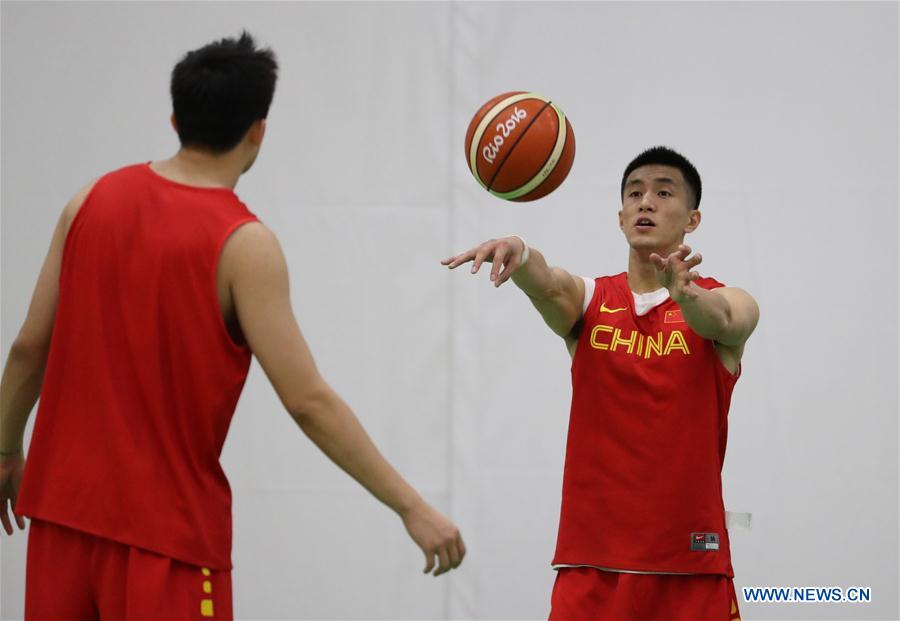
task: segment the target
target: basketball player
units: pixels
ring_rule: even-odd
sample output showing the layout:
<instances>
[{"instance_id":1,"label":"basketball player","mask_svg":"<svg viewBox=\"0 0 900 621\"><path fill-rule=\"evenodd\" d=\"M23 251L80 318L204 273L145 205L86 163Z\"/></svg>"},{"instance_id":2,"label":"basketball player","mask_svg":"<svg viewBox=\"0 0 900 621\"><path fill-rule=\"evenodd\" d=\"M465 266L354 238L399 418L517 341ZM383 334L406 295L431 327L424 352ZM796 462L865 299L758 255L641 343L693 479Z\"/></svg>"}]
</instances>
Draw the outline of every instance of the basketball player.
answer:
<instances>
[{"instance_id":1,"label":"basketball player","mask_svg":"<svg viewBox=\"0 0 900 621\"><path fill-rule=\"evenodd\" d=\"M441 574L460 565L466 550L455 525L426 503L380 454L348 407L320 375L292 313L285 260L276 237L240 202L233 189L261 150L278 67L272 51L258 48L246 32L239 39L223 39L186 54L172 72L173 123L182 147L172 159L120 168L84 188L66 205L58 224L24 324L11 349L2 379L0 482L2 489L0 518L7 534L13 533L6 503L15 503L15 520L21 530L31 518L27 557L25 615L26 619L231 619L231 496L218 458L254 354L295 423L326 455L401 517L405 528L426 556L425 573ZM41 400L26 466L22 447L25 422L40 393Z\"/></svg>"},{"instance_id":2,"label":"basketball player","mask_svg":"<svg viewBox=\"0 0 900 621\"><path fill-rule=\"evenodd\" d=\"M681 155L663 146L644 151L626 167L621 184L622 207L617 216L629 247L628 272L592 279L577 277L558 267L548 267L542 254L515 236L493 239L441 263L452 269L470 261L475 274L484 262L493 263L489 279L498 287L510 278L528 297L552 331L564 339L572 358L573 395L564 474L558 543L553 565L558 570L551 603L551 619L730 621L739 618L721 490L721 473L727 434L727 412L745 344L758 322L758 307L750 294L694 272L702 258L682 242L700 223L701 181L695 167Z\"/></svg>"}]
</instances>

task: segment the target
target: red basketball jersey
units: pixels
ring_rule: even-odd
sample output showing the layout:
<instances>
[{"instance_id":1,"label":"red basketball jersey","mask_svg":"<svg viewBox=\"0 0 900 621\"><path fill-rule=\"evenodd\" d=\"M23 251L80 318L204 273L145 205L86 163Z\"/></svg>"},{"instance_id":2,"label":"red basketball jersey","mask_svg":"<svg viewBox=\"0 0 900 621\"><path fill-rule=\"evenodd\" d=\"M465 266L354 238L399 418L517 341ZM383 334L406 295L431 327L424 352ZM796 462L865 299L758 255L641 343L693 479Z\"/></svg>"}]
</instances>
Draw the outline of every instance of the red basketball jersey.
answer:
<instances>
[{"instance_id":1,"label":"red basketball jersey","mask_svg":"<svg viewBox=\"0 0 900 621\"><path fill-rule=\"evenodd\" d=\"M560 524L554 565L584 565L634 571L689 573L713 573L733 576L721 489L721 469L726 448L728 407L737 374L731 374L718 359L713 342L697 335L688 327L677 304L669 299L642 316L637 316L625 273L595 279L595 292L585 313L572 366L573 394L564 475ZM711 278L701 278L695 283L709 290L723 285Z\"/></svg>"},{"instance_id":2,"label":"red basketball jersey","mask_svg":"<svg viewBox=\"0 0 900 621\"><path fill-rule=\"evenodd\" d=\"M232 416L247 375L252 353L230 339L218 302L216 275L219 254L227 237L240 225L256 219L231 190L198 188L166 180L145 164L126 167L102 177L94 186L71 225L64 248L57 311L39 407L16 512L148 550L189 563L219 569L231 568L231 494L219 458Z\"/></svg>"}]
</instances>

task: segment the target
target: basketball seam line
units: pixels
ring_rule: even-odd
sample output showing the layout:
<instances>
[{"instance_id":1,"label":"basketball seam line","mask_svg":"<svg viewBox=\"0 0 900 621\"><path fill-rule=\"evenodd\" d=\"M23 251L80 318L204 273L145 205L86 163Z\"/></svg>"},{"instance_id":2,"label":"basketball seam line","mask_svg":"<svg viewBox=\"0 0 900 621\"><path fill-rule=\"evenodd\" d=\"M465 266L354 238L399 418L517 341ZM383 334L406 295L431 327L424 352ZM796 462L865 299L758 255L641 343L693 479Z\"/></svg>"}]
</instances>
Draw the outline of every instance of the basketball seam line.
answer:
<instances>
[{"instance_id":1,"label":"basketball seam line","mask_svg":"<svg viewBox=\"0 0 900 621\"><path fill-rule=\"evenodd\" d=\"M510 147L506 155L500 163L487 186L487 190L491 190L494 182L508 159L513 152L515 147L524 136L533 124L552 102L547 101L537 114L533 117ZM551 146L551 155L553 150ZM543 164L546 164L546 158Z\"/></svg>"},{"instance_id":2,"label":"basketball seam line","mask_svg":"<svg viewBox=\"0 0 900 621\"><path fill-rule=\"evenodd\" d=\"M560 161L558 161L551 170L549 170L545 178L533 188L521 196L509 200L517 200L534 192L551 176L562 159L562 155L565 151L566 146L569 142L570 139L568 131L563 146L563 147L559 154ZM538 170L541 171L548 163L553 156L556 144L554 144L543 163ZM563 124L567 122L567 116L560 120Z\"/></svg>"},{"instance_id":3,"label":"basketball seam line","mask_svg":"<svg viewBox=\"0 0 900 621\"><path fill-rule=\"evenodd\" d=\"M487 131L489 126L499 118L500 114L514 104L529 99L536 99L543 102L547 102L547 99L533 92L519 92L504 99L486 113L478 124L469 149L469 153L468 157L470 169L480 185L487 190L487 185L481 175L477 163L477 159L478 148Z\"/></svg>"}]
</instances>

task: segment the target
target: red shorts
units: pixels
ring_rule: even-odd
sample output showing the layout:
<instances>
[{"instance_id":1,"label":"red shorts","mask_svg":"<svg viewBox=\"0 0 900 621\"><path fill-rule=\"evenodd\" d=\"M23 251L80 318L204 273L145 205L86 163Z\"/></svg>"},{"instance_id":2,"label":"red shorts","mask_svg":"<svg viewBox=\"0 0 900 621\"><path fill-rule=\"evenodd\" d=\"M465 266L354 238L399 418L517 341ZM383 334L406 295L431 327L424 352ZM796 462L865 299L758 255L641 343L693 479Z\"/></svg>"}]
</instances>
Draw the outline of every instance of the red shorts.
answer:
<instances>
[{"instance_id":1,"label":"red shorts","mask_svg":"<svg viewBox=\"0 0 900 621\"><path fill-rule=\"evenodd\" d=\"M741 621L732 579L721 575L681 575L635 574L606 571L588 567L559 568L552 592L550 621L594 620L601 621Z\"/></svg>"},{"instance_id":2,"label":"red shorts","mask_svg":"<svg viewBox=\"0 0 900 621\"><path fill-rule=\"evenodd\" d=\"M31 520L27 551L25 620L150 619L194 619L201 621L216 619L231 621L232 615L231 571L213 571L178 561L144 550L39 520Z\"/></svg>"}]
</instances>

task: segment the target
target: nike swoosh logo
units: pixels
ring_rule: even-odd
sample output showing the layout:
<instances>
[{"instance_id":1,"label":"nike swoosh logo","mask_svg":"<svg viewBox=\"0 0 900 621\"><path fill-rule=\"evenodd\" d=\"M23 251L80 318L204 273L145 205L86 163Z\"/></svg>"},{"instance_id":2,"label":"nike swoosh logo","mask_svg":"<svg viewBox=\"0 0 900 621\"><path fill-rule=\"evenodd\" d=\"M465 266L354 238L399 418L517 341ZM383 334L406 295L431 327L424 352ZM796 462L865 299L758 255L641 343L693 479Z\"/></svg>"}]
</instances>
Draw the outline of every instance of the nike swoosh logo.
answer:
<instances>
[{"instance_id":1,"label":"nike swoosh logo","mask_svg":"<svg viewBox=\"0 0 900 621\"><path fill-rule=\"evenodd\" d=\"M627 307L618 308L612 309L606 307L604 303L601 303L600 312L603 313L603 312L610 313L616 313L618 312L627 310Z\"/></svg>"}]
</instances>

